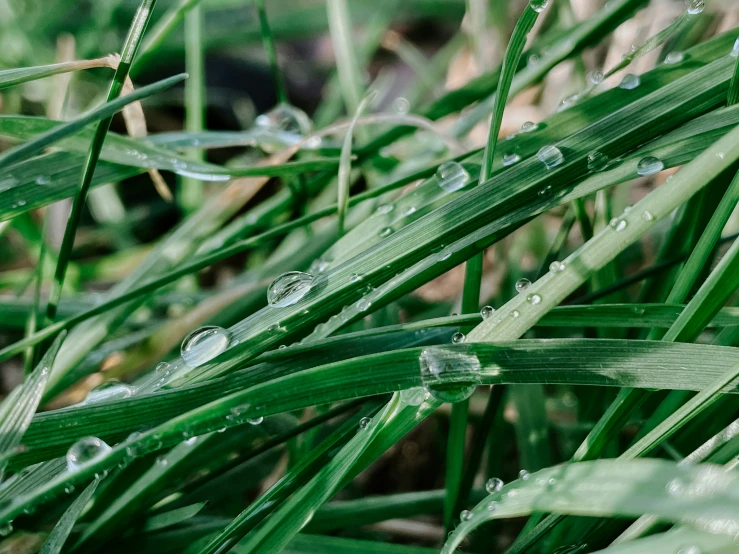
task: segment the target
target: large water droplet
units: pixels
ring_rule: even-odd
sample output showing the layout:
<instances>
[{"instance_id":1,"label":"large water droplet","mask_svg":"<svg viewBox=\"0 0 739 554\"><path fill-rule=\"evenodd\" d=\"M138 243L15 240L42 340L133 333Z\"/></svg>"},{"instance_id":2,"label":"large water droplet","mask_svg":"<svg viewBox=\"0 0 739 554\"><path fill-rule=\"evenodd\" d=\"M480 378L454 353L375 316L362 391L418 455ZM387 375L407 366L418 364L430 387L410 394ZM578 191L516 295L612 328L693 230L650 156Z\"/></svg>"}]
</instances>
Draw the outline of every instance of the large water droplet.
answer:
<instances>
[{"instance_id":1,"label":"large water droplet","mask_svg":"<svg viewBox=\"0 0 739 554\"><path fill-rule=\"evenodd\" d=\"M640 78L638 75L630 74L626 74L623 78L618 87L622 89L630 90L634 89L640 85Z\"/></svg>"},{"instance_id":2,"label":"large water droplet","mask_svg":"<svg viewBox=\"0 0 739 554\"><path fill-rule=\"evenodd\" d=\"M255 121L256 125L263 128L273 130L278 130L305 135L309 134L312 128L312 124L310 119L305 112L294 106L287 104L280 104L271 110L258 116Z\"/></svg>"},{"instance_id":3,"label":"large water droplet","mask_svg":"<svg viewBox=\"0 0 739 554\"><path fill-rule=\"evenodd\" d=\"M207 362L221 353L226 350L230 341L228 331L218 326L205 326L195 330L185 337L181 345L181 355L185 363L191 368L195 368Z\"/></svg>"},{"instance_id":4,"label":"large water droplet","mask_svg":"<svg viewBox=\"0 0 739 554\"><path fill-rule=\"evenodd\" d=\"M79 471L84 466L90 464L111 452L111 447L102 440L96 437L86 437L79 440L70 447L66 455L67 469L71 472Z\"/></svg>"},{"instance_id":5,"label":"large water droplet","mask_svg":"<svg viewBox=\"0 0 739 554\"><path fill-rule=\"evenodd\" d=\"M692 15L699 14L703 12L705 6L703 0L686 0L687 12Z\"/></svg>"},{"instance_id":6,"label":"large water droplet","mask_svg":"<svg viewBox=\"0 0 739 554\"><path fill-rule=\"evenodd\" d=\"M525 278L521 278L515 283L515 287L516 291L520 293L521 292L525 290L531 285L531 281L529 279Z\"/></svg>"},{"instance_id":7,"label":"large water droplet","mask_svg":"<svg viewBox=\"0 0 739 554\"><path fill-rule=\"evenodd\" d=\"M88 392L84 400L85 404L128 398L134 394L136 389L129 385L114 379L102 383Z\"/></svg>"},{"instance_id":8,"label":"large water droplet","mask_svg":"<svg viewBox=\"0 0 739 554\"><path fill-rule=\"evenodd\" d=\"M498 478L491 478L486 482L485 487L486 491L491 494L500 491L504 487L504 483L502 479Z\"/></svg>"},{"instance_id":9,"label":"large water droplet","mask_svg":"<svg viewBox=\"0 0 739 554\"><path fill-rule=\"evenodd\" d=\"M482 317L483 320L487 319L492 316L495 311L495 309L491 306L485 306L481 309L480 313Z\"/></svg>"},{"instance_id":10,"label":"large water droplet","mask_svg":"<svg viewBox=\"0 0 739 554\"><path fill-rule=\"evenodd\" d=\"M665 58L664 63L669 64L676 64L682 62L684 58L684 52L674 51L676 52L669 52Z\"/></svg>"},{"instance_id":11,"label":"large water droplet","mask_svg":"<svg viewBox=\"0 0 739 554\"><path fill-rule=\"evenodd\" d=\"M530 5L533 10L540 13L545 9L546 9L549 4L549 0L530 0Z\"/></svg>"},{"instance_id":12,"label":"large water droplet","mask_svg":"<svg viewBox=\"0 0 739 554\"><path fill-rule=\"evenodd\" d=\"M601 152L597 151L592 151L594 152L589 153L587 159L587 166L589 170L595 172L600 171L605 168L609 164L609 160L608 156Z\"/></svg>"},{"instance_id":13,"label":"large water droplet","mask_svg":"<svg viewBox=\"0 0 739 554\"><path fill-rule=\"evenodd\" d=\"M651 156L647 156L639 161L637 165L637 172L639 175L646 176L654 174L664 169L664 165L662 161L655 157Z\"/></svg>"},{"instance_id":14,"label":"large water droplet","mask_svg":"<svg viewBox=\"0 0 739 554\"><path fill-rule=\"evenodd\" d=\"M440 187L449 192L454 192L464 187L469 180L469 175L462 165L457 162L452 161L448 161L441 164L438 168L436 174Z\"/></svg>"},{"instance_id":15,"label":"large water droplet","mask_svg":"<svg viewBox=\"0 0 739 554\"><path fill-rule=\"evenodd\" d=\"M408 405L417 406L421 405L424 401L428 393L423 387L416 387L400 391L400 400Z\"/></svg>"},{"instance_id":16,"label":"large water droplet","mask_svg":"<svg viewBox=\"0 0 739 554\"><path fill-rule=\"evenodd\" d=\"M481 381L481 364L475 355L442 346L425 348L419 359L421 379L426 390L435 398L444 402L458 402L469 398Z\"/></svg>"},{"instance_id":17,"label":"large water droplet","mask_svg":"<svg viewBox=\"0 0 739 554\"><path fill-rule=\"evenodd\" d=\"M537 158L549 169L557 166L563 163L564 157L561 151L556 146L548 145L540 149L537 154Z\"/></svg>"},{"instance_id":18,"label":"large water droplet","mask_svg":"<svg viewBox=\"0 0 739 554\"><path fill-rule=\"evenodd\" d=\"M284 307L292 305L299 301L310 291L314 279L313 275L303 272L293 271L282 274L273 281L268 288L267 295L269 305L273 307Z\"/></svg>"}]
</instances>

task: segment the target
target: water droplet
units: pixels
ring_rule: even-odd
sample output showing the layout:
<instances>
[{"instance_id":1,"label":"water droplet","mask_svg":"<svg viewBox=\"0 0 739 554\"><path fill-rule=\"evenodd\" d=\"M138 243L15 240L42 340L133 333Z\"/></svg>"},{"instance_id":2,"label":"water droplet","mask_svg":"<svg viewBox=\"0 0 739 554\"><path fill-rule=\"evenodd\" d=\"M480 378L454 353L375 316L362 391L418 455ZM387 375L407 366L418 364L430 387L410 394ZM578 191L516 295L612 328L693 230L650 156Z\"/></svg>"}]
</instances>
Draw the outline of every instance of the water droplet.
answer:
<instances>
[{"instance_id":1,"label":"water droplet","mask_svg":"<svg viewBox=\"0 0 739 554\"><path fill-rule=\"evenodd\" d=\"M438 254L438 261L442 261L446 260L450 258L452 254L452 250L449 248L443 248Z\"/></svg>"},{"instance_id":2,"label":"water droplet","mask_svg":"<svg viewBox=\"0 0 739 554\"><path fill-rule=\"evenodd\" d=\"M419 358L421 379L426 390L435 398L444 402L458 402L469 398L481 381L480 371L482 366L476 356L441 346L425 348Z\"/></svg>"},{"instance_id":3,"label":"water droplet","mask_svg":"<svg viewBox=\"0 0 739 554\"><path fill-rule=\"evenodd\" d=\"M381 229L378 234L381 238L385 238L389 236L394 232L393 228L388 226Z\"/></svg>"},{"instance_id":4,"label":"water droplet","mask_svg":"<svg viewBox=\"0 0 739 554\"><path fill-rule=\"evenodd\" d=\"M416 208L413 206L411 206L404 210L403 215L405 216L409 216L416 212Z\"/></svg>"},{"instance_id":5,"label":"water droplet","mask_svg":"<svg viewBox=\"0 0 739 554\"><path fill-rule=\"evenodd\" d=\"M615 228L618 232L622 231L626 229L628 225L627 221L625 219L621 219L617 224Z\"/></svg>"},{"instance_id":6,"label":"water droplet","mask_svg":"<svg viewBox=\"0 0 739 554\"><path fill-rule=\"evenodd\" d=\"M170 364L166 362L160 362L155 368L155 372L160 373L162 373L166 375L170 373L169 372L171 368Z\"/></svg>"},{"instance_id":7,"label":"water droplet","mask_svg":"<svg viewBox=\"0 0 739 554\"><path fill-rule=\"evenodd\" d=\"M674 495L678 494L683 491L684 486L683 482L678 479L671 479L667 484L666 489L669 494Z\"/></svg>"},{"instance_id":8,"label":"water droplet","mask_svg":"<svg viewBox=\"0 0 739 554\"><path fill-rule=\"evenodd\" d=\"M378 206L376 210L376 214L381 214L379 215L387 214L393 211L394 207L395 206L391 203L386 203L379 206Z\"/></svg>"},{"instance_id":9,"label":"water droplet","mask_svg":"<svg viewBox=\"0 0 739 554\"><path fill-rule=\"evenodd\" d=\"M40 175L36 177L35 182L36 184L41 185L46 185L50 183L51 181L50 177L46 175Z\"/></svg>"},{"instance_id":10,"label":"water droplet","mask_svg":"<svg viewBox=\"0 0 739 554\"><path fill-rule=\"evenodd\" d=\"M549 270L553 273L557 273L565 269L565 264L561 262L557 261L553 261L549 266Z\"/></svg>"},{"instance_id":11,"label":"water droplet","mask_svg":"<svg viewBox=\"0 0 739 554\"><path fill-rule=\"evenodd\" d=\"M525 278L520 278L515 284L515 288L518 293L519 293L525 290L531 285L531 281L529 279Z\"/></svg>"},{"instance_id":12,"label":"water droplet","mask_svg":"<svg viewBox=\"0 0 739 554\"><path fill-rule=\"evenodd\" d=\"M312 128L312 124L310 119L305 112L294 106L287 104L280 104L268 112L258 116L255 121L256 125L263 128L273 130L278 130L305 135L309 134Z\"/></svg>"},{"instance_id":13,"label":"water droplet","mask_svg":"<svg viewBox=\"0 0 739 554\"><path fill-rule=\"evenodd\" d=\"M400 391L400 397L401 401L409 405L414 406L418 406L422 404L425 400L427 395L427 391L422 387L416 387Z\"/></svg>"},{"instance_id":14,"label":"water droplet","mask_svg":"<svg viewBox=\"0 0 739 554\"><path fill-rule=\"evenodd\" d=\"M680 549L677 554L702 554L701 550L698 546L692 545L689 546L687 546Z\"/></svg>"},{"instance_id":15,"label":"water droplet","mask_svg":"<svg viewBox=\"0 0 739 554\"><path fill-rule=\"evenodd\" d=\"M363 275L355 273L351 276L350 281L352 283L356 283L362 280L363 279Z\"/></svg>"},{"instance_id":16,"label":"water droplet","mask_svg":"<svg viewBox=\"0 0 739 554\"><path fill-rule=\"evenodd\" d=\"M608 156L598 151L594 151L589 153L587 159L587 166L589 170L595 172L600 171L605 168L609 164L609 160Z\"/></svg>"},{"instance_id":17,"label":"water droplet","mask_svg":"<svg viewBox=\"0 0 739 554\"><path fill-rule=\"evenodd\" d=\"M325 260L321 259L315 259L311 264L309 270L310 274L318 274L324 272L329 266L329 262Z\"/></svg>"},{"instance_id":18,"label":"water droplet","mask_svg":"<svg viewBox=\"0 0 739 554\"><path fill-rule=\"evenodd\" d=\"M521 480L528 480L531 476L531 475L527 470L523 469L521 469L518 474L518 475Z\"/></svg>"},{"instance_id":19,"label":"water droplet","mask_svg":"<svg viewBox=\"0 0 739 554\"><path fill-rule=\"evenodd\" d=\"M460 520L463 521L469 521L472 517L472 513L468 510L463 510L460 514Z\"/></svg>"},{"instance_id":20,"label":"water droplet","mask_svg":"<svg viewBox=\"0 0 739 554\"><path fill-rule=\"evenodd\" d=\"M362 417L359 422L359 428L363 430L368 428L371 423L371 418L367 417Z\"/></svg>"},{"instance_id":21,"label":"water droplet","mask_svg":"<svg viewBox=\"0 0 739 554\"><path fill-rule=\"evenodd\" d=\"M5 537L9 535L13 532L13 527L12 523L8 522L7 523L1 524L0 525L0 536Z\"/></svg>"},{"instance_id":22,"label":"water droplet","mask_svg":"<svg viewBox=\"0 0 739 554\"><path fill-rule=\"evenodd\" d=\"M198 436L193 436L188 438L184 441L186 445L190 446L194 445L197 441L198 440Z\"/></svg>"},{"instance_id":23,"label":"water droplet","mask_svg":"<svg viewBox=\"0 0 739 554\"><path fill-rule=\"evenodd\" d=\"M493 512L497 509L498 505L498 502L494 501L490 501L487 505L487 509L489 512Z\"/></svg>"},{"instance_id":24,"label":"water droplet","mask_svg":"<svg viewBox=\"0 0 739 554\"><path fill-rule=\"evenodd\" d=\"M480 313L482 317L483 320L487 319L492 316L495 311L495 309L491 306L485 306L481 309Z\"/></svg>"},{"instance_id":25,"label":"water droplet","mask_svg":"<svg viewBox=\"0 0 739 554\"><path fill-rule=\"evenodd\" d=\"M564 157L561 151L556 146L548 145L540 149L537 154L537 158L549 169L557 166L563 163Z\"/></svg>"},{"instance_id":26,"label":"water droplet","mask_svg":"<svg viewBox=\"0 0 739 554\"><path fill-rule=\"evenodd\" d=\"M536 54L532 54L528 57L527 61L527 65L532 66L533 66L539 63L539 58Z\"/></svg>"},{"instance_id":27,"label":"water droplet","mask_svg":"<svg viewBox=\"0 0 739 554\"><path fill-rule=\"evenodd\" d=\"M465 340L465 336L462 332L457 332L452 335L452 342L455 344L463 343Z\"/></svg>"},{"instance_id":28,"label":"water droplet","mask_svg":"<svg viewBox=\"0 0 739 554\"><path fill-rule=\"evenodd\" d=\"M533 10L539 13L540 13L545 9L546 9L549 4L549 0L530 0L530 5Z\"/></svg>"},{"instance_id":29,"label":"water droplet","mask_svg":"<svg viewBox=\"0 0 739 554\"><path fill-rule=\"evenodd\" d=\"M521 125L520 131L524 133L533 131L537 128L537 124L528 120Z\"/></svg>"},{"instance_id":30,"label":"water droplet","mask_svg":"<svg viewBox=\"0 0 739 554\"><path fill-rule=\"evenodd\" d=\"M510 312L510 316L515 319L516 317L517 319L520 315L520 313L518 310L514 310Z\"/></svg>"},{"instance_id":31,"label":"water droplet","mask_svg":"<svg viewBox=\"0 0 739 554\"><path fill-rule=\"evenodd\" d=\"M516 163L521 159L519 155L516 153L510 153L508 154L504 154L502 160L503 166L509 166Z\"/></svg>"},{"instance_id":32,"label":"water droplet","mask_svg":"<svg viewBox=\"0 0 739 554\"><path fill-rule=\"evenodd\" d=\"M552 189L551 185L546 185L545 187L538 192L538 195L545 198L551 197L552 193Z\"/></svg>"},{"instance_id":33,"label":"water droplet","mask_svg":"<svg viewBox=\"0 0 739 554\"><path fill-rule=\"evenodd\" d=\"M163 456L160 456L155 459L155 463L160 466L164 467L168 466L168 462L167 458Z\"/></svg>"},{"instance_id":34,"label":"water droplet","mask_svg":"<svg viewBox=\"0 0 739 554\"><path fill-rule=\"evenodd\" d=\"M124 399L132 396L135 392L135 388L127 384L121 382L115 379L111 379L95 387L88 392L83 402L85 404L90 404L100 402Z\"/></svg>"},{"instance_id":35,"label":"water droplet","mask_svg":"<svg viewBox=\"0 0 739 554\"><path fill-rule=\"evenodd\" d=\"M182 342L180 351L184 362L191 368L197 367L207 362L226 350L230 341L228 331L218 326L204 326L191 332Z\"/></svg>"},{"instance_id":36,"label":"water droplet","mask_svg":"<svg viewBox=\"0 0 739 554\"><path fill-rule=\"evenodd\" d=\"M542 298L539 294L533 293L535 294L530 294L527 298L527 302L533 305L536 305L542 302Z\"/></svg>"},{"instance_id":37,"label":"water droplet","mask_svg":"<svg viewBox=\"0 0 739 554\"><path fill-rule=\"evenodd\" d=\"M646 176L654 174L664 169L664 165L662 161L655 157L651 156L648 156L643 158L638 162L637 167L637 172L639 175Z\"/></svg>"},{"instance_id":38,"label":"water droplet","mask_svg":"<svg viewBox=\"0 0 739 554\"><path fill-rule=\"evenodd\" d=\"M307 139L305 144L307 148L312 149L316 149L320 147L322 142L322 138L319 136L315 135L313 136L312 136Z\"/></svg>"},{"instance_id":39,"label":"water droplet","mask_svg":"<svg viewBox=\"0 0 739 554\"><path fill-rule=\"evenodd\" d=\"M703 0L686 0L687 12L692 15L699 14L703 12L705 6Z\"/></svg>"},{"instance_id":40,"label":"water droplet","mask_svg":"<svg viewBox=\"0 0 739 554\"><path fill-rule=\"evenodd\" d=\"M580 95L576 93L577 94L573 94L569 95L562 100L560 106L560 110L565 109L576 103L577 101L580 97Z\"/></svg>"},{"instance_id":41,"label":"water droplet","mask_svg":"<svg viewBox=\"0 0 739 554\"><path fill-rule=\"evenodd\" d=\"M96 437L86 437L79 440L70 447L66 455L67 469L71 472L79 471L85 465L92 463L108 454L112 449L102 440Z\"/></svg>"},{"instance_id":42,"label":"water droplet","mask_svg":"<svg viewBox=\"0 0 739 554\"><path fill-rule=\"evenodd\" d=\"M371 301L368 298L364 297L362 298L361 298L355 303L355 307L358 311L363 312L367 310L368 310L371 305Z\"/></svg>"},{"instance_id":43,"label":"water droplet","mask_svg":"<svg viewBox=\"0 0 739 554\"><path fill-rule=\"evenodd\" d=\"M256 417L258 418L253 418L247 419L247 422L252 425L259 425L263 422L264 418L262 417Z\"/></svg>"},{"instance_id":44,"label":"water droplet","mask_svg":"<svg viewBox=\"0 0 739 554\"><path fill-rule=\"evenodd\" d=\"M654 220L654 216L650 211L646 210L642 213L641 217L643 220L648 221L652 221Z\"/></svg>"},{"instance_id":45,"label":"water droplet","mask_svg":"<svg viewBox=\"0 0 739 554\"><path fill-rule=\"evenodd\" d=\"M314 278L312 274L296 271L292 271L283 274L276 278L268 287L267 296L269 305L273 307L287 307L295 304L303 298L311 289Z\"/></svg>"},{"instance_id":46,"label":"water droplet","mask_svg":"<svg viewBox=\"0 0 739 554\"><path fill-rule=\"evenodd\" d=\"M461 189L468 183L470 176L463 166L457 162L452 161L448 161L441 164L438 168L436 174L440 187L448 192L454 192Z\"/></svg>"},{"instance_id":47,"label":"water droplet","mask_svg":"<svg viewBox=\"0 0 739 554\"><path fill-rule=\"evenodd\" d=\"M75 487L70 485L65 487L64 492L69 495L74 493L75 491Z\"/></svg>"},{"instance_id":48,"label":"water droplet","mask_svg":"<svg viewBox=\"0 0 739 554\"><path fill-rule=\"evenodd\" d=\"M604 79L604 75L602 71L598 70L593 70L587 74L588 81L593 85L597 85L601 83Z\"/></svg>"},{"instance_id":49,"label":"water droplet","mask_svg":"<svg viewBox=\"0 0 739 554\"><path fill-rule=\"evenodd\" d=\"M684 53L682 52L677 51L668 53L664 60L664 64L676 64L682 62L684 58Z\"/></svg>"},{"instance_id":50,"label":"water droplet","mask_svg":"<svg viewBox=\"0 0 739 554\"><path fill-rule=\"evenodd\" d=\"M485 487L486 491L491 494L500 491L504 487L504 483L502 479L498 478L491 478L486 482Z\"/></svg>"},{"instance_id":51,"label":"water droplet","mask_svg":"<svg viewBox=\"0 0 739 554\"><path fill-rule=\"evenodd\" d=\"M630 90L634 89L640 85L640 78L638 75L630 74L626 74L623 78L618 87L622 89Z\"/></svg>"},{"instance_id":52,"label":"water droplet","mask_svg":"<svg viewBox=\"0 0 739 554\"><path fill-rule=\"evenodd\" d=\"M739 57L739 38L737 38L730 53L731 57Z\"/></svg>"},{"instance_id":53,"label":"water droplet","mask_svg":"<svg viewBox=\"0 0 739 554\"><path fill-rule=\"evenodd\" d=\"M397 97L393 102L392 107L394 112L400 115L405 115L409 112L410 106L409 102L406 98L402 97Z\"/></svg>"}]
</instances>

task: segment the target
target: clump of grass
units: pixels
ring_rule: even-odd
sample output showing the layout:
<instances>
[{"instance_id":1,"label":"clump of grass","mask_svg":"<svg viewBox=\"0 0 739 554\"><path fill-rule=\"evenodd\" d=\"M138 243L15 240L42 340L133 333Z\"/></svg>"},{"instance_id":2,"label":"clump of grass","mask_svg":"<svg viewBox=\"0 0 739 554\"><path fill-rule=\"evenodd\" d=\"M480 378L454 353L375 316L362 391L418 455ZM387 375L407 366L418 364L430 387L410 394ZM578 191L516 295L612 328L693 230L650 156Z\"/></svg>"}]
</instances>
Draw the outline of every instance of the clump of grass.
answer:
<instances>
[{"instance_id":1,"label":"clump of grass","mask_svg":"<svg viewBox=\"0 0 739 554\"><path fill-rule=\"evenodd\" d=\"M592 11L570 2L384 4L366 9L343 0L236 7L189 0L165 4L143 0L135 13L104 6L80 15L76 61L55 58L53 40L69 28L49 13L8 11L10 49L1 54L0 177L0 336L0 357L9 392L0 406L0 534L8 551L61 552L315 553L328 551L403 554L438 552L670 552L686 554L731 552L739 524L735 401L739 376L739 244L735 209L739 198L739 33L734 6L671 3L675 21L661 20L664 7L637 0L614 0ZM295 49L307 35L332 45L336 69L328 70L317 107L297 88ZM233 99L215 84L226 50L257 74ZM143 99L149 133L121 132L115 114ZM163 202L139 176L155 173L157 191L167 191L159 172L168 177L176 202ZM63 121L37 115L54 100ZM214 119L213 106L233 114L231 124ZM623 29L641 29L633 44L623 45ZM49 83L72 72L71 84L59 90ZM444 74L466 81L447 91Z\"/></svg>"}]
</instances>

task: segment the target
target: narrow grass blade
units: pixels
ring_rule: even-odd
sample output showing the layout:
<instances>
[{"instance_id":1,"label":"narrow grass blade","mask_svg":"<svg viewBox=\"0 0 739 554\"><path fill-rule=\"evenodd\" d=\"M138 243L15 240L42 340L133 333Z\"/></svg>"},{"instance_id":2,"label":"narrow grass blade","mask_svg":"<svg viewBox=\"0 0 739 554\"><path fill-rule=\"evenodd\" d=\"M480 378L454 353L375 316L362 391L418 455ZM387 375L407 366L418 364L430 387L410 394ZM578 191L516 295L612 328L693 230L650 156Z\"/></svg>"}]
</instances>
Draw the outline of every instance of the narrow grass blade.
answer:
<instances>
[{"instance_id":1,"label":"narrow grass blade","mask_svg":"<svg viewBox=\"0 0 739 554\"><path fill-rule=\"evenodd\" d=\"M84 510L91 499L100 481L96 477L83 491L75 500L64 513L50 534L40 551L40 554L59 554L62 550L67 539L74 525Z\"/></svg>"},{"instance_id":2,"label":"narrow grass blade","mask_svg":"<svg viewBox=\"0 0 739 554\"><path fill-rule=\"evenodd\" d=\"M27 82L36 80L63 73L87 69L96 68L109 67L109 62L107 57L89 60L83 60L40 66L21 68L8 69L0 71L0 90Z\"/></svg>"},{"instance_id":3,"label":"narrow grass blade","mask_svg":"<svg viewBox=\"0 0 739 554\"><path fill-rule=\"evenodd\" d=\"M354 34L346 0L327 0L326 4L327 8L329 27L337 68L338 78L347 113L357 113L363 94L363 87L361 83L361 76L352 38Z\"/></svg>"}]
</instances>

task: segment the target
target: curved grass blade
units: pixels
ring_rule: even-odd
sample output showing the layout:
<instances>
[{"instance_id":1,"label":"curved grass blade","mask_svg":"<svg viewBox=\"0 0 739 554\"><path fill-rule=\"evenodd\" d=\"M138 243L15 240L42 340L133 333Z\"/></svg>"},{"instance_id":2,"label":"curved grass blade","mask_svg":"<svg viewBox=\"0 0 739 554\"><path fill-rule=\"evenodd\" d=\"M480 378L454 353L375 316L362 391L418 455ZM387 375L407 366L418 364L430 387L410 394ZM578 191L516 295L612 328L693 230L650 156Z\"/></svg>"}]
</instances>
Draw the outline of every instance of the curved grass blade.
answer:
<instances>
[{"instance_id":1,"label":"curved grass blade","mask_svg":"<svg viewBox=\"0 0 739 554\"><path fill-rule=\"evenodd\" d=\"M731 53L737 60L734 67L734 71L727 96L727 104L731 106L739 103L739 51L735 43Z\"/></svg>"},{"instance_id":2,"label":"curved grass blade","mask_svg":"<svg viewBox=\"0 0 739 554\"><path fill-rule=\"evenodd\" d=\"M91 499L99 483L99 479L95 478L83 491L75 500L64 513L52 531L41 549L39 554L59 554L62 550L67 539L75 523Z\"/></svg>"},{"instance_id":3,"label":"curved grass blade","mask_svg":"<svg viewBox=\"0 0 739 554\"><path fill-rule=\"evenodd\" d=\"M87 69L109 67L109 61L108 57L98 58L99 59L73 61L34 67L8 69L0 71L0 90L27 82L36 80L63 73Z\"/></svg>"},{"instance_id":4,"label":"curved grass blade","mask_svg":"<svg viewBox=\"0 0 739 554\"><path fill-rule=\"evenodd\" d=\"M352 144L354 128L358 119L362 113L375 97L375 94L369 94L359 104L355 113L347 130L341 152L338 174L338 197L337 202L338 230L339 236L344 235L346 214L348 209L348 203L351 185L350 180L351 166Z\"/></svg>"}]
</instances>

